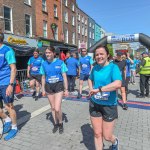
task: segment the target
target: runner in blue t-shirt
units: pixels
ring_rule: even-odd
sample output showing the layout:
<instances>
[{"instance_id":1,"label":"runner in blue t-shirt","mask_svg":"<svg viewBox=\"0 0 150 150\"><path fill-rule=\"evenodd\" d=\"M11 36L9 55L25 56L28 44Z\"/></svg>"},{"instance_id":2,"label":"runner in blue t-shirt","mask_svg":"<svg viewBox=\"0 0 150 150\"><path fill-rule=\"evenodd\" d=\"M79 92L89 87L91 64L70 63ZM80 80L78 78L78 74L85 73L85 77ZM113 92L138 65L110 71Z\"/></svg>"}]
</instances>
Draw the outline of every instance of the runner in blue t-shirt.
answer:
<instances>
[{"instance_id":1,"label":"runner in blue t-shirt","mask_svg":"<svg viewBox=\"0 0 150 150\"><path fill-rule=\"evenodd\" d=\"M119 149L118 144L118 140L113 134L113 130L115 122L116 121L114 120L118 118L117 105L117 89L121 87L121 81L122 79L120 71L117 65L113 63L109 63L108 59L109 55L109 51L107 47L101 46L100 46L96 48L94 53L95 59L97 63L93 68L92 70L88 81L89 85L91 98L90 102L89 107L90 116L94 132L95 143L95 147L100 150L103 149L103 138L108 141L112 142L112 150L117 150Z\"/></svg>"},{"instance_id":2,"label":"runner in blue t-shirt","mask_svg":"<svg viewBox=\"0 0 150 150\"><path fill-rule=\"evenodd\" d=\"M35 49L33 53L33 54L32 58L31 56L28 62L27 75L29 79L30 77L30 86L32 90L33 94L32 97L36 99L34 100L38 100L40 91L40 87L41 77L40 68L43 62L44 62L43 58L39 56L39 50L37 49ZM36 91L35 89L36 87Z\"/></svg>"},{"instance_id":3,"label":"runner in blue t-shirt","mask_svg":"<svg viewBox=\"0 0 150 150\"><path fill-rule=\"evenodd\" d=\"M52 47L47 47L45 54L47 59L42 65L40 69L40 71L42 75L42 93L44 97L47 93L47 95L51 108L54 124L53 133L55 133L58 129L59 127L59 133L62 134L64 130L62 120L62 113L61 106L63 94L66 96L68 95L68 86L66 74L67 70L67 68L64 62L61 60L57 58L54 58L55 54L55 49Z\"/></svg>"},{"instance_id":4,"label":"runner in blue t-shirt","mask_svg":"<svg viewBox=\"0 0 150 150\"><path fill-rule=\"evenodd\" d=\"M16 112L14 108L13 102L14 100L14 85L16 74L16 63L14 51L9 47L3 44L4 37L4 33L0 33L0 101L2 101L3 100L5 104L5 107L9 114L9 116L5 114L1 108L0 109L0 116L4 121L4 129L3 134L8 133L8 135L3 138L7 141L15 137L18 131L17 127Z\"/></svg>"},{"instance_id":5,"label":"runner in blue t-shirt","mask_svg":"<svg viewBox=\"0 0 150 150\"><path fill-rule=\"evenodd\" d=\"M81 48L81 57L79 59L79 72L80 76L79 87L79 92L77 97L79 100L82 96L82 92L83 82L87 80L88 80L91 69L92 69L93 61L91 57L87 55L87 51L84 47L82 50Z\"/></svg>"},{"instance_id":6,"label":"runner in blue t-shirt","mask_svg":"<svg viewBox=\"0 0 150 150\"><path fill-rule=\"evenodd\" d=\"M68 57L66 61L65 60L66 64L66 65L68 69L68 70L66 74L67 74L68 86L68 91L72 93L73 91L74 93L75 81L76 77L78 74L79 63L77 59L75 57L76 54L74 53L71 54L70 52L66 52L68 53L66 54ZM72 54L72 58L71 56Z\"/></svg>"}]
</instances>

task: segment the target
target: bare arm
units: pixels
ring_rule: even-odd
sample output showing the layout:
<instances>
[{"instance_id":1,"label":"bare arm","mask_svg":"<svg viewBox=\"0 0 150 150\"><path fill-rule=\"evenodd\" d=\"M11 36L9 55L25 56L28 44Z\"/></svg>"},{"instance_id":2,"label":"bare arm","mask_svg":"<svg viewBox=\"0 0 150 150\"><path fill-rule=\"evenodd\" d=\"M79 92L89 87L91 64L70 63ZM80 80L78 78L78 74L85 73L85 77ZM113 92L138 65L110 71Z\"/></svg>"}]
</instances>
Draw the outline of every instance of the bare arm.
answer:
<instances>
[{"instance_id":1,"label":"bare arm","mask_svg":"<svg viewBox=\"0 0 150 150\"><path fill-rule=\"evenodd\" d=\"M11 73L10 74L10 83L14 83L16 76L16 64L10 64ZM6 96L11 96L11 95L13 91L13 87L10 85L9 85L6 90Z\"/></svg>"},{"instance_id":2,"label":"bare arm","mask_svg":"<svg viewBox=\"0 0 150 150\"><path fill-rule=\"evenodd\" d=\"M65 87L64 94L66 96L68 96L68 83L66 73L61 74L63 75L64 83L64 89Z\"/></svg>"},{"instance_id":3,"label":"bare arm","mask_svg":"<svg viewBox=\"0 0 150 150\"><path fill-rule=\"evenodd\" d=\"M27 73L28 79L30 76L29 72L30 70L30 66L28 65L27 69Z\"/></svg>"},{"instance_id":4,"label":"bare arm","mask_svg":"<svg viewBox=\"0 0 150 150\"><path fill-rule=\"evenodd\" d=\"M42 92L45 92L45 75L42 75Z\"/></svg>"}]
</instances>

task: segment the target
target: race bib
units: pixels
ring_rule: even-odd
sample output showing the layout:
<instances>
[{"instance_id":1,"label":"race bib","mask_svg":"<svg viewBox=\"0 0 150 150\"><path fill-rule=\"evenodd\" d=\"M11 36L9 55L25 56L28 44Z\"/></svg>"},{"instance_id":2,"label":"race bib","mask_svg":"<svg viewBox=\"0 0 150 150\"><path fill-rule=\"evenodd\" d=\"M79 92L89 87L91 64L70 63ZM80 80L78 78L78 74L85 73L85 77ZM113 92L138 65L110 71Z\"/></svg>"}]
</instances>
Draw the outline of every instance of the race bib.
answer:
<instances>
[{"instance_id":1,"label":"race bib","mask_svg":"<svg viewBox=\"0 0 150 150\"><path fill-rule=\"evenodd\" d=\"M102 92L102 95L99 91L98 93L94 95L94 98L98 100L108 100L109 96L110 96L110 92Z\"/></svg>"},{"instance_id":2,"label":"race bib","mask_svg":"<svg viewBox=\"0 0 150 150\"><path fill-rule=\"evenodd\" d=\"M52 77L48 79L49 83L57 83L59 80L59 78L55 76Z\"/></svg>"},{"instance_id":3,"label":"race bib","mask_svg":"<svg viewBox=\"0 0 150 150\"><path fill-rule=\"evenodd\" d=\"M36 67L32 67L32 71L37 71L39 69Z\"/></svg>"},{"instance_id":4,"label":"race bib","mask_svg":"<svg viewBox=\"0 0 150 150\"><path fill-rule=\"evenodd\" d=\"M82 68L87 68L87 66L88 65L84 64L83 63Z\"/></svg>"}]
</instances>

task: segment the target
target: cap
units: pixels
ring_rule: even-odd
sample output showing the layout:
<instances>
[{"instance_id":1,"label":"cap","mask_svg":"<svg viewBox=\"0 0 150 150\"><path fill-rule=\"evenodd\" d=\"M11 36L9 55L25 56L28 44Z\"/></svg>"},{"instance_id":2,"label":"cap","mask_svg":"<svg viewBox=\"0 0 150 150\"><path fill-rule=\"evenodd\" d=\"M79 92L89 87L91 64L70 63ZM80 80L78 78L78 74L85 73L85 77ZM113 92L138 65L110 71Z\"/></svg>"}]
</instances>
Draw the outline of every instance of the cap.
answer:
<instances>
[{"instance_id":1,"label":"cap","mask_svg":"<svg viewBox=\"0 0 150 150\"><path fill-rule=\"evenodd\" d=\"M117 54L117 56L122 56L124 54L122 52L118 51Z\"/></svg>"},{"instance_id":2,"label":"cap","mask_svg":"<svg viewBox=\"0 0 150 150\"><path fill-rule=\"evenodd\" d=\"M149 55L149 53L145 51L141 53L141 55L145 54Z\"/></svg>"}]
</instances>

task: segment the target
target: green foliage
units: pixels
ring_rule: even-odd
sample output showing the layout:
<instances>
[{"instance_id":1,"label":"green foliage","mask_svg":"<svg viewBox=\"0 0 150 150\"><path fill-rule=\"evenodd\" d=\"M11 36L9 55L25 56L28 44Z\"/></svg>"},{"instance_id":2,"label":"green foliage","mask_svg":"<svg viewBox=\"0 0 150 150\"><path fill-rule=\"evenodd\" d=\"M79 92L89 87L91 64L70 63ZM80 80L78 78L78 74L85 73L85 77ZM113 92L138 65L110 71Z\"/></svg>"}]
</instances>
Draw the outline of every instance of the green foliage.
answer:
<instances>
[{"instance_id":1,"label":"green foliage","mask_svg":"<svg viewBox=\"0 0 150 150\"><path fill-rule=\"evenodd\" d=\"M114 54L112 44L107 44L107 49L108 47L110 56L112 56L113 58Z\"/></svg>"}]
</instances>

